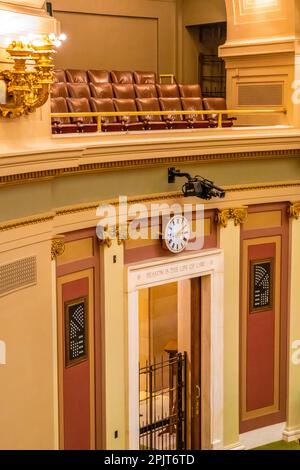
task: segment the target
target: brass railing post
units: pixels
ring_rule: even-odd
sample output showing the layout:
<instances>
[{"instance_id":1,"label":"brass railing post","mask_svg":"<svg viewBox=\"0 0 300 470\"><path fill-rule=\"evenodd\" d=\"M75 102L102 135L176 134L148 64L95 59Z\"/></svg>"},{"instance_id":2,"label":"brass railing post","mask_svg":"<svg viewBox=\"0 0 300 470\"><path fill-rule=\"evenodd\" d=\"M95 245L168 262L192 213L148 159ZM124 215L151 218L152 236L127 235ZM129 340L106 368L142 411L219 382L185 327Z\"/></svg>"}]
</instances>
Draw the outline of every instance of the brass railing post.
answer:
<instances>
[{"instance_id":1,"label":"brass railing post","mask_svg":"<svg viewBox=\"0 0 300 470\"><path fill-rule=\"evenodd\" d=\"M218 128L222 128L223 116L221 112L220 112L218 116Z\"/></svg>"},{"instance_id":2,"label":"brass railing post","mask_svg":"<svg viewBox=\"0 0 300 470\"><path fill-rule=\"evenodd\" d=\"M97 131L100 133L102 130L102 117L101 115L97 115Z\"/></svg>"}]
</instances>

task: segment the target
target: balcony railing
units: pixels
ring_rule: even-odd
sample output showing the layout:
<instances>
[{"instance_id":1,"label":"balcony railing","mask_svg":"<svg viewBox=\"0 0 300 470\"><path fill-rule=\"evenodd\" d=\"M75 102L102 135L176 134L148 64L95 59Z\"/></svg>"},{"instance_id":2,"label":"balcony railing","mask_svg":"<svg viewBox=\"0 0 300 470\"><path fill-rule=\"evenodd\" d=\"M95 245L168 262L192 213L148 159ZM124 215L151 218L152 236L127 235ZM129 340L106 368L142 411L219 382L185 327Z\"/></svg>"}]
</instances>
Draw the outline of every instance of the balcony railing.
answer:
<instances>
[{"instance_id":1,"label":"balcony railing","mask_svg":"<svg viewBox=\"0 0 300 470\"><path fill-rule=\"evenodd\" d=\"M218 118L216 124L215 129L223 128L223 119L228 120L225 116L255 115L266 115L287 114L286 108L281 108L237 109L229 110L187 110L169 111L171 110L163 111L133 111L111 112L80 112L58 113L52 113L50 118L89 118L96 118L97 124L97 132L102 132L102 118L109 117L129 117L166 116L196 116L200 115L207 116L217 116Z\"/></svg>"}]
</instances>

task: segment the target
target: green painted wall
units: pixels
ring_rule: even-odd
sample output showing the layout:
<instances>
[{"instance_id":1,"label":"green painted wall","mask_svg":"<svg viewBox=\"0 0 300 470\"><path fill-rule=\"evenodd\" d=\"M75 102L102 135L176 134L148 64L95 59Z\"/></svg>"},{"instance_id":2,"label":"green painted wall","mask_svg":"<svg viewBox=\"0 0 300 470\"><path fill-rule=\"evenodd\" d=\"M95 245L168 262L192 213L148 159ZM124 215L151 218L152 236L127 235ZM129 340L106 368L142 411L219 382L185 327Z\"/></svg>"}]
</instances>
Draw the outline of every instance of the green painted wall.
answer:
<instances>
[{"instance_id":1,"label":"green painted wall","mask_svg":"<svg viewBox=\"0 0 300 470\"><path fill-rule=\"evenodd\" d=\"M132 196L180 190L183 180L178 180L174 185L169 185L167 181L167 167L132 170L127 170L112 172L69 176L41 182L7 186L0 189L0 221L6 221L50 211L65 206L76 204L94 202L106 199L114 198L120 195ZM253 183L268 183L272 182L298 180L300 173L300 154L298 158L291 158L257 161L242 161L206 163L200 163L196 165L179 165L180 169L187 171L194 175L198 174L213 180L219 185L231 185Z\"/></svg>"}]
</instances>

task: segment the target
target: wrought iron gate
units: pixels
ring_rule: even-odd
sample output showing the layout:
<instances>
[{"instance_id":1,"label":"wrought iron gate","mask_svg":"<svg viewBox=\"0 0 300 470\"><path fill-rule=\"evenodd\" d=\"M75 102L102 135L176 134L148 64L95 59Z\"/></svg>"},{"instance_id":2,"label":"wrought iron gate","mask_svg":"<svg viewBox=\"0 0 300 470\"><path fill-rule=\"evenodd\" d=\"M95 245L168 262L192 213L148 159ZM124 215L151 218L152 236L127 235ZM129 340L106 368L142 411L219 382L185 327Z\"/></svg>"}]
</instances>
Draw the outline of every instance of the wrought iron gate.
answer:
<instances>
[{"instance_id":1,"label":"wrought iron gate","mask_svg":"<svg viewBox=\"0 0 300 470\"><path fill-rule=\"evenodd\" d=\"M140 369L140 449L148 450L184 450L186 447L186 353L170 353L168 360L162 359L151 364L146 361L146 366Z\"/></svg>"}]
</instances>

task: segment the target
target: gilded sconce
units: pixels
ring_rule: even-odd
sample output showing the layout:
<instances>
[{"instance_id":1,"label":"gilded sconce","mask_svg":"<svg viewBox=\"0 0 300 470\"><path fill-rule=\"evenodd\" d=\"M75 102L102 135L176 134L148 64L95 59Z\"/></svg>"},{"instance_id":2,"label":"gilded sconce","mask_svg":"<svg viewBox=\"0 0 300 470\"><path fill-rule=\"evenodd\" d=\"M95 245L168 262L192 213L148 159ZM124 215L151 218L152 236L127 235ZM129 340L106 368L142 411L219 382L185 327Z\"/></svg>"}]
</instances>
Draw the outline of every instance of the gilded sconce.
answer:
<instances>
[{"instance_id":1,"label":"gilded sconce","mask_svg":"<svg viewBox=\"0 0 300 470\"><path fill-rule=\"evenodd\" d=\"M7 92L7 98L5 103L0 105L0 117L16 118L31 113L46 103L48 99L54 75L53 72L54 66L52 56L61 43L61 40L65 40L65 35L61 35L59 39L53 34L46 36L42 36L29 42L13 40L6 50L14 63L11 69L0 71L0 80L5 81Z\"/></svg>"}]
</instances>

